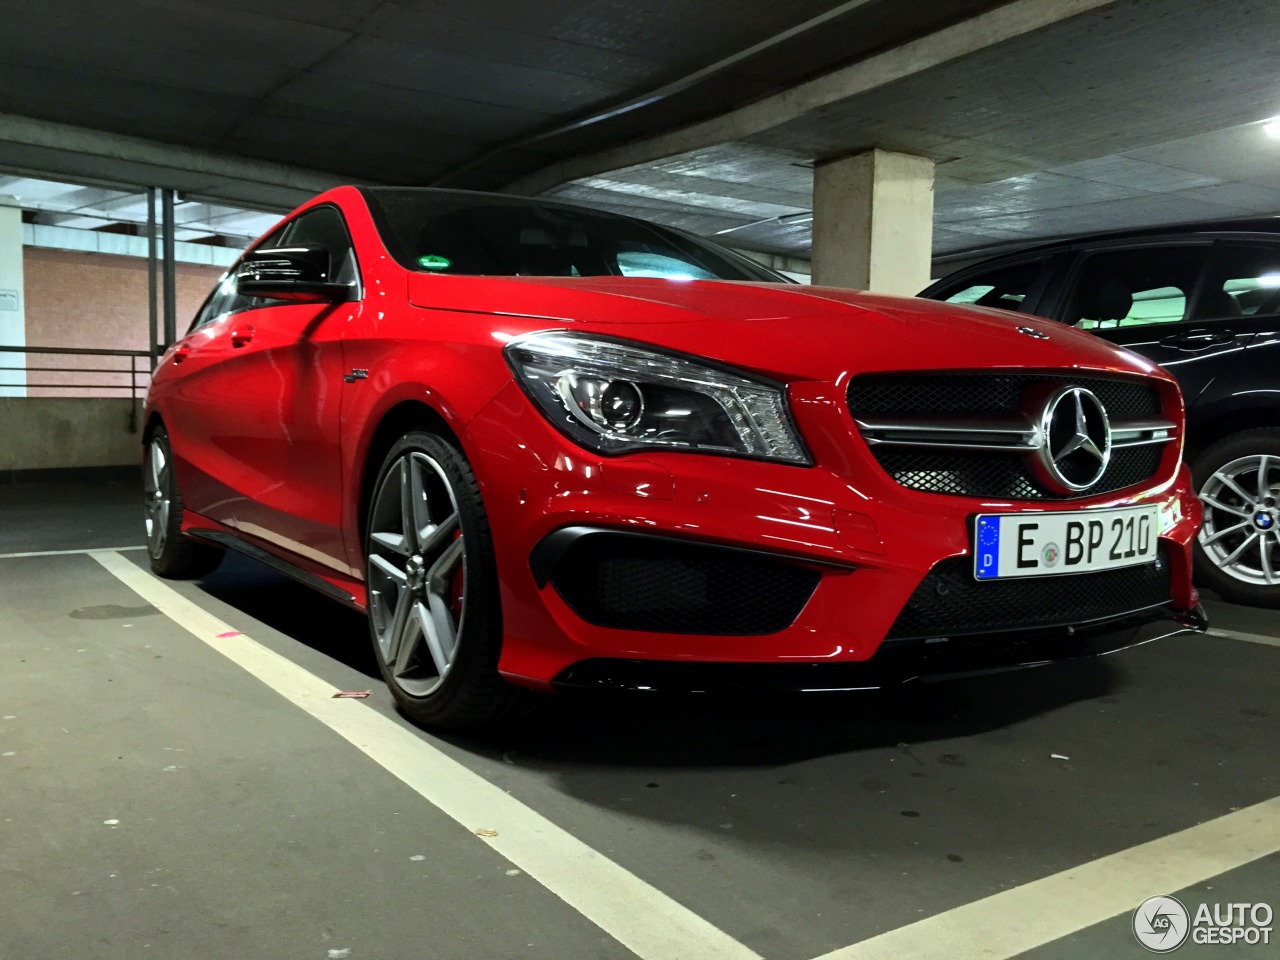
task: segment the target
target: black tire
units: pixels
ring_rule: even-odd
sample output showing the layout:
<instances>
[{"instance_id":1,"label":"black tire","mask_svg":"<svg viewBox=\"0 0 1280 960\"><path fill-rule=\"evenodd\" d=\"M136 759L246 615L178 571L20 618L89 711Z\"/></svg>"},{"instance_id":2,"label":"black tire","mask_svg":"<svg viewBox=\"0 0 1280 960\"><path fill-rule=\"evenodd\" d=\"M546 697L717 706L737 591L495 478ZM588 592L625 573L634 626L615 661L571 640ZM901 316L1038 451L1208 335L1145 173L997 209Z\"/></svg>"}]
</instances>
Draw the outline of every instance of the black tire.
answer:
<instances>
[{"instance_id":1,"label":"black tire","mask_svg":"<svg viewBox=\"0 0 1280 960\"><path fill-rule=\"evenodd\" d=\"M1234 433L1215 443L1196 456L1192 464L1193 483L1205 506L1205 521L1194 548L1196 580L1232 602L1265 607L1280 607L1280 428L1263 428Z\"/></svg>"},{"instance_id":2,"label":"black tire","mask_svg":"<svg viewBox=\"0 0 1280 960\"><path fill-rule=\"evenodd\" d=\"M370 634L379 668L401 711L418 725L439 729L465 729L492 725L526 713L536 696L506 683L496 671L503 637L496 563L490 529L477 480L466 458L452 443L427 431L410 431L391 448L379 469L367 518L364 548ZM405 520L405 509L421 510L410 523ZM414 495L403 496L406 482Z\"/></svg>"},{"instance_id":3,"label":"black tire","mask_svg":"<svg viewBox=\"0 0 1280 960\"><path fill-rule=\"evenodd\" d=\"M144 508L146 512L147 546L152 571L160 576L171 579L194 579L211 572L222 562L223 550L193 541L181 532L183 503L173 467L172 449L164 427L157 427L150 435L144 455Z\"/></svg>"}]
</instances>

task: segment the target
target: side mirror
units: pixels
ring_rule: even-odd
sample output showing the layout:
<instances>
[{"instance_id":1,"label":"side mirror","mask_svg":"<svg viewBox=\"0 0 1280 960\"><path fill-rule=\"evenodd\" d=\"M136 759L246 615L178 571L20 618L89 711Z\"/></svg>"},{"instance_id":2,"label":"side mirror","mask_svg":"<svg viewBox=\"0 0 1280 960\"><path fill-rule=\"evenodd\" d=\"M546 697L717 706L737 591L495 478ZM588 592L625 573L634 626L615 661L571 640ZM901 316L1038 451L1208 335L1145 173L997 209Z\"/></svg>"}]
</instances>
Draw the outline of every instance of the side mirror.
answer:
<instances>
[{"instance_id":1,"label":"side mirror","mask_svg":"<svg viewBox=\"0 0 1280 960\"><path fill-rule=\"evenodd\" d=\"M332 256L325 247L309 245L259 249L246 254L237 271L237 292L243 296L311 303L337 303L349 301L354 293L354 285L333 282Z\"/></svg>"}]
</instances>

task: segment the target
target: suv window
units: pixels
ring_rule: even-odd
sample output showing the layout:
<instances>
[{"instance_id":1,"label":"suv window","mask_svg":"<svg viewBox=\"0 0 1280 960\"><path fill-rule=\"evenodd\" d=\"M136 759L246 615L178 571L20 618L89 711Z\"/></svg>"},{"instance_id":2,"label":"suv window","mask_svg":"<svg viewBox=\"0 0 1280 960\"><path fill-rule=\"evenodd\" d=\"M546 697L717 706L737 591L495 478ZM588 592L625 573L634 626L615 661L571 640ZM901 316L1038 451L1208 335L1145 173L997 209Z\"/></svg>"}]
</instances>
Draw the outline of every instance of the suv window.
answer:
<instances>
[{"instance_id":1,"label":"suv window","mask_svg":"<svg viewBox=\"0 0 1280 960\"><path fill-rule=\"evenodd\" d=\"M667 278L672 279L716 279L716 275L691 262L666 254L635 250L624 250L616 253L616 261L620 273L627 277Z\"/></svg>"},{"instance_id":2,"label":"suv window","mask_svg":"<svg viewBox=\"0 0 1280 960\"><path fill-rule=\"evenodd\" d=\"M1214 261L1193 312L1193 319L1218 319L1280 312L1280 247L1252 246L1222 243L1215 252Z\"/></svg>"},{"instance_id":3,"label":"suv window","mask_svg":"<svg viewBox=\"0 0 1280 960\"><path fill-rule=\"evenodd\" d=\"M1037 260L1004 268L969 278L953 289L942 291L937 298L951 303L1003 308L1018 311L1041 272L1043 261Z\"/></svg>"},{"instance_id":4,"label":"suv window","mask_svg":"<svg viewBox=\"0 0 1280 960\"><path fill-rule=\"evenodd\" d=\"M1083 329L1103 329L1178 322L1186 317L1187 305L1204 264L1209 247L1161 246L1147 248L1107 251L1088 256L1080 268L1068 299L1065 321Z\"/></svg>"}]
</instances>

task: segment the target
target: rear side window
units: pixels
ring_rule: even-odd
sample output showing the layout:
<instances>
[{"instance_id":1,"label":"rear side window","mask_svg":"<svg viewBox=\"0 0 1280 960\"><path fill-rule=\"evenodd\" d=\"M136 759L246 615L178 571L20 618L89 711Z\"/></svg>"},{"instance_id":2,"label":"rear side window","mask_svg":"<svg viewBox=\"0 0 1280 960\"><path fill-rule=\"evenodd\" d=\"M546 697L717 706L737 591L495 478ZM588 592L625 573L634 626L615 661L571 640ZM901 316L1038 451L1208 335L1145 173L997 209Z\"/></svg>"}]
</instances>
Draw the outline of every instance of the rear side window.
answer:
<instances>
[{"instance_id":1,"label":"rear side window","mask_svg":"<svg viewBox=\"0 0 1280 960\"><path fill-rule=\"evenodd\" d=\"M1204 320L1280 313L1280 247L1253 246L1238 244L1221 244L1215 252L1212 265L1194 309L1193 319Z\"/></svg>"},{"instance_id":2,"label":"rear side window","mask_svg":"<svg viewBox=\"0 0 1280 960\"><path fill-rule=\"evenodd\" d=\"M1181 247L1166 246L1101 252L1088 256L1080 268L1067 302L1065 321L1083 329L1102 329L1175 323L1186 318L1188 305L1210 248L1206 245Z\"/></svg>"},{"instance_id":3,"label":"rear side window","mask_svg":"<svg viewBox=\"0 0 1280 960\"><path fill-rule=\"evenodd\" d=\"M952 289L941 291L936 298L952 303L1001 308L1015 311L1020 310L1042 269L1043 261L1032 261L968 278Z\"/></svg>"}]
</instances>

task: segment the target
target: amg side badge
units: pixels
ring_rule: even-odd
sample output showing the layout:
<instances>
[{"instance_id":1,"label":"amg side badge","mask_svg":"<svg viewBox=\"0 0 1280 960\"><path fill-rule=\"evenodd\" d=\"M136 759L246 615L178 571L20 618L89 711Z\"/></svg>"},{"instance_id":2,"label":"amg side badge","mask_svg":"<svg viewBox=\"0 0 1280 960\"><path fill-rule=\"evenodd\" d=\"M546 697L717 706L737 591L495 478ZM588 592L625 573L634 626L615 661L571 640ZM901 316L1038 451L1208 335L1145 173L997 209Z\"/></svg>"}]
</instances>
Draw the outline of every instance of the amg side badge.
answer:
<instances>
[{"instance_id":1,"label":"amg side badge","mask_svg":"<svg viewBox=\"0 0 1280 960\"><path fill-rule=\"evenodd\" d=\"M350 371L352 372L344 376L344 382L349 383L353 383L359 380L363 380L368 378L369 373L367 369L357 368Z\"/></svg>"}]
</instances>

